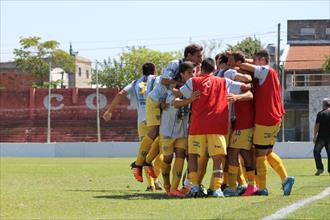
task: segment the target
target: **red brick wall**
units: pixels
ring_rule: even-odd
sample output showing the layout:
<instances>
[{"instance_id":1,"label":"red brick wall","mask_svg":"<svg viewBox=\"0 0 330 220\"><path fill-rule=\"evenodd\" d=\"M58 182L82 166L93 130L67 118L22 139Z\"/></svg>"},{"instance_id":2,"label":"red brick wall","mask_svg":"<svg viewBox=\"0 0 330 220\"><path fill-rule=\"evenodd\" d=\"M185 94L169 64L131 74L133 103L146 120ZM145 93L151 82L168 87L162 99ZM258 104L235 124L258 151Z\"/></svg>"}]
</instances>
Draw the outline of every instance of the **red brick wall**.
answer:
<instances>
[{"instance_id":1,"label":"red brick wall","mask_svg":"<svg viewBox=\"0 0 330 220\"><path fill-rule=\"evenodd\" d=\"M32 83L37 81L37 77L33 74L12 70L10 71L1 71L0 74L0 89L10 89L14 88L18 90L31 88L32 84Z\"/></svg>"},{"instance_id":2,"label":"red brick wall","mask_svg":"<svg viewBox=\"0 0 330 220\"><path fill-rule=\"evenodd\" d=\"M44 104L44 99L47 102L48 89L32 89L28 90L0 90L0 142L24 142L28 141L35 142L45 142L47 135L47 120L48 110ZM52 141L97 141L96 114L96 110L88 108L86 101L92 94L96 92L95 89L81 89L73 88L71 89L52 89L52 94L57 94L62 96L63 100L51 99L52 107L62 107L57 110L51 110L51 119ZM111 122L105 122L101 117L101 133L103 141L137 141L136 119L137 115L136 110L128 109L129 104L129 100L124 100L118 107L114 113ZM100 111L100 116L102 116L117 93L118 89L100 89L100 93L105 98L101 104L105 105ZM92 98L92 102L96 107L96 98Z\"/></svg>"}]
</instances>

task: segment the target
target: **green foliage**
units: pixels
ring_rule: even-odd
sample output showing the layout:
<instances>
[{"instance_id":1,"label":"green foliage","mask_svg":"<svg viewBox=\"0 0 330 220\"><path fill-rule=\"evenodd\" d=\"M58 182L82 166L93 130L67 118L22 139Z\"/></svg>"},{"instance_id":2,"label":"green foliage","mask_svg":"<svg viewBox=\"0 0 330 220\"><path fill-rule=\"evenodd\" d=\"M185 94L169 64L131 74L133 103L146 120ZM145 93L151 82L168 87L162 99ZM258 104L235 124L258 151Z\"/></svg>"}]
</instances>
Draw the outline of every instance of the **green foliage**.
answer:
<instances>
[{"instance_id":1,"label":"green foliage","mask_svg":"<svg viewBox=\"0 0 330 220\"><path fill-rule=\"evenodd\" d=\"M182 54L178 52L162 52L154 50L149 49L144 47L129 47L127 52L123 52L118 60L112 59L105 60L101 63L98 63L98 77L99 85L102 86L116 88L122 88L135 79L142 76L142 65L146 62L151 62L155 64L157 72L161 73L163 68L171 61L178 58L182 57ZM93 73L92 83L96 84L96 77Z\"/></svg>"},{"instance_id":2,"label":"green foliage","mask_svg":"<svg viewBox=\"0 0 330 220\"><path fill-rule=\"evenodd\" d=\"M325 72L330 74L330 54L326 56L326 59L324 64L323 65L324 70Z\"/></svg>"},{"instance_id":3,"label":"green foliage","mask_svg":"<svg viewBox=\"0 0 330 220\"><path fill-rule=\"evenodd\" d=\"M252 58L255 53L262 49L261 41L255 38L249 37L246 38L240 42L239 42L235 45L227 45L227 50L234 51L241 51L245 53L248 57Z\"/></svg>"},{"instance_id":4,"label":"green foliage","mask_svg":"<svg viewBox=\"0 0 330 220\"><path fill-rule=\"evenodd\" d=\"M54 89L59 88L62 84L65 81L61 80L57 80L55 81L51 81L51 83L50 87ZM32 88L49 88L49 82L45 82L41 85L35 82L33 83L32 84Z\"/></svg>"},{"instance_id":5,"label":"green foliage","mask_svg":"<svg viewBox=\"0 0 330 220\"><path fill-rule=\"evenodd\" d=\"M41 37L28 37L26 38L21 38L19 42L20 42L21 48L18 49L14 49L14 59L17 66L20 70L33 73L37 76L38 82L34 82L34 86L40 87L44 87L44 81L48 81L49 71L49 61L52 68L59 67L63 69L69 73L74 72L75 68L75 58L71 56L66 52L62 50L58 49L59 43L53 40L41 42Z\"/></svg>"}]
</instances>

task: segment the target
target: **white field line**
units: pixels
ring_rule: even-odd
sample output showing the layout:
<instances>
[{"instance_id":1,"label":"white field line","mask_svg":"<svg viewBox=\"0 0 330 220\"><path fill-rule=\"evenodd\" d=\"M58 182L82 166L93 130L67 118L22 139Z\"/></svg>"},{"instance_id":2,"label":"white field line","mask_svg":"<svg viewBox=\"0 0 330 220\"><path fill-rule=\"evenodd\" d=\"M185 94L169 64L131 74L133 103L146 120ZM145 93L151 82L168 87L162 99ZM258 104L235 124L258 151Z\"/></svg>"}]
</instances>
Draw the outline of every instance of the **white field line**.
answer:
<instances>
[{"instance_id":1,"label":"white field line","mask_svg":"<svg viewBox=\"0 0 330 220\"><path fill-rule=\"evenodd\" d=\"M290 205L279 210L273 214L262 219L265 220L269 220L282 219L288 215L289 214L295 211L303 206L313 202L317 200L323 199L325 197L330 195L330 187L327 187L326 189L317 195L304 199L298 201Z\"/></svg>"}]
</instances>

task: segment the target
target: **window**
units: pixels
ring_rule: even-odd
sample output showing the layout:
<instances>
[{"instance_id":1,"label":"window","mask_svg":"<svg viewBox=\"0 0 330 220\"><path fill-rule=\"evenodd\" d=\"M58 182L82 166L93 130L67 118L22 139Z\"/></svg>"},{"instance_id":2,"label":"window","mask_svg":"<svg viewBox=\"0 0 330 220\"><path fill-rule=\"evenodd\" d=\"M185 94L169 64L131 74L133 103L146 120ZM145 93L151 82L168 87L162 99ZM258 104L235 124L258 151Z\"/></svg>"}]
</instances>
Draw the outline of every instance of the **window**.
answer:
<instances>
[{"instance_id":1,"label":"window","mask_svg":"<svg viewBox=\"0 0 330 220\"><path fill-rule=\"evenodd\" d=\"M302 35L314 35L315 33L315 29L313 28L301 28L300 33Z\"/></svg>"},{"instance_id":2,"label":"window","mask_svg":"<svg viewBox=\"0 0 330 220\"><path fill-rule=\"evenodd\" d=\"M326 28L326 32L325 30L326 34L326 35L330 35L330 28Z\"/></svg>"},{"instance_id":3,"label":"window","mask_svg":"<svg viewBox=\"0 0 330 220\"><path fill-rule=\"evenodd\" d=\"M86 78L89 78L89 70L86 70Z\"/></svg>"},{"instance_id":4,"label":"window","mask_svg":"<svg viewBox=\"0 0 330 220\"><path fill-rule=\"evenodd\" d=\"M79 66L78 73L80 78L81 76L82 72L81 74L81 68Z\"/></svg>"}]
</instances>

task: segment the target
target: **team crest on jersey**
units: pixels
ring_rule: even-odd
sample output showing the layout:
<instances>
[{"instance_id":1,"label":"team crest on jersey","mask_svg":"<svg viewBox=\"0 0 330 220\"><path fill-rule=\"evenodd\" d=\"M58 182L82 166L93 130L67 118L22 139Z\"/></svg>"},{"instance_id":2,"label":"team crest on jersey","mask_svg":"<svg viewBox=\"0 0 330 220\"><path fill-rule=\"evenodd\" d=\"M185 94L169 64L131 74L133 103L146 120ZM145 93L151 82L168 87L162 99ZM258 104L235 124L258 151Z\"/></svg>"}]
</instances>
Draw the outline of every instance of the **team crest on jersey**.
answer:
<instances>
[{"instance_id":1,"label":"team crest on jersey","mask_svg":"<svg viewBox=\"0 0 330 220\"><path fill-rule=\"evenodd\" d=\"M203 86L204 86L208 88L210 88L212 83L211 84L211 80L209 80L205 82L204 81Z\"/></svg>"},{"instance_id":2,"label":"team crest on jersey","mask_svg":"<svg viewBox=\"0 0 330 220\"><path fill-rule=\"evenodd\" d=\"M139 90L139 94L144 94L145 92L147 87L147 83L145 82L140 82L138 85Z\"/></svg>"}]
</instances>

